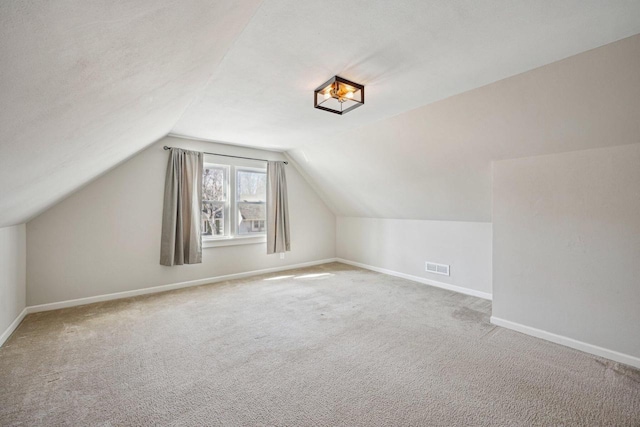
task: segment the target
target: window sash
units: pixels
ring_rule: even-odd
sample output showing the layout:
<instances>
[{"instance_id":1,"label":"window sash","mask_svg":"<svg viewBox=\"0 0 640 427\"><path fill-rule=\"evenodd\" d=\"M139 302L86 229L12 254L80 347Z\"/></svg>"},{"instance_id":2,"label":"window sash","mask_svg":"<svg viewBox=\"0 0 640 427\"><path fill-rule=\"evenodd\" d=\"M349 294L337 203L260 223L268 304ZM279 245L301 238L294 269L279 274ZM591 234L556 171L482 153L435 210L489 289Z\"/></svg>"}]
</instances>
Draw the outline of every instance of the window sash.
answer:
<instances>
[{"instance_id":1,"label":"window sash","mask_svg":"<svg viewBox=\"0 0 640 427\"><path fill-rule=\"evenodd\" d=\"M247 203L240 199L239 189L240 175L242 173L252 173L264 175L265 188L263 197L255 201L258 202L264 203L264 209L265 218L261 221L266 222L266 169L238 166L235 169L235 180L234 187L235 189L233 206L234 208L234 219L236 220L236 224L234 225L235 235L240 236L258 236L266 234L266 230L264 225L261 230L259 226L257 230L254 229L254 223L262 220L247 220L251 222L245 228L244 233L241 227L243 222L241 217L240 206L241 203Z\"/></svg>"},{"instance_id":2,"label":"window sash","mask_svg":"<svg viewBox=\"0 0 640 427\"><path fill-rule=\"evenodd\" d=\"M201 229L203 233L202 240L211 240L228 238L232 229L230 223L230 203L229 199L230 191L230 184L229 180L230 174L230 166L205 162L204 169L221 169L223 172L223 183L222 188L223 194L220 200L207 200L203 193L202 208L202 224ZM213 220L205 215L208 205L214 205L222 209L219 222L214 216ZM205 232L213 229L218 227L220 234L215 234L211 233L205 234Z\"/></svg>"}]
</instances>

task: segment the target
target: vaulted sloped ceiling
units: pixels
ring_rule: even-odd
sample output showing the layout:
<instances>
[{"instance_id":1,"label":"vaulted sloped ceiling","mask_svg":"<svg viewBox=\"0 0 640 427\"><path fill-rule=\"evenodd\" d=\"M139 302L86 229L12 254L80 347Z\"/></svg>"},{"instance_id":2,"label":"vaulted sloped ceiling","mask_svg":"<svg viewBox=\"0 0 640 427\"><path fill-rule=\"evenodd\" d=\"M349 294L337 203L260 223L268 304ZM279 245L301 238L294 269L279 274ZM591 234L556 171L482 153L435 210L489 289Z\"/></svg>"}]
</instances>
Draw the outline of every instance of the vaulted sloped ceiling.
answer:
<instances>
[{"instance_id":1,"label":"vaulted sloped ceiling","mask_svg":"<svg viewBox=\"0 0 640 427\"><path fill-rule=\"evenodd\" d=\"M168 133L199 90L203 89L228 49L259 6L259 0L210 0L64 1L25 0L0 2L0 227L23 222L87 182Z\"/></svg>"},{"instance_id":2,"label":"vaulted sloped ceiling","mask_svg":"<svg viewBox=\"0 0 640 427\"><path fill-rule=\"evenodd\" d=\"M300 165L336 214L344 216L491 222L492 161L496 160L640 143L640 35L631 37L417 109L290 151L289 155ZM636 189L619 189L619 191L640 191Z\"/></svg>"},{"instance_id":3,"label":"vaulted sloped ceiling","mask_svg":"<svg viewBox=\"0 0 640 427\"><path fill-rule=\"evenodd\" d=\"M316 142L321 144L339 134L453 95L458 94L635 34L640 33L640 1L578 0L528 1L500 0L401 0L397 1L345 0L304 1L296 0L265 0L219 68L211 83L188 109L173 129L174 133L232 143L287 150ZM314 89L335 74L366 85L366 105L342 117L313 109L312 94Z\"/></svg>"},{"instance_id":4,"label":"vaulted sloped ceiling","mask_svg":"<svg viewBox=\"0 0 640 427\"><path fill-rule=\"evenodd\" d=\"M519 90L451 107L428 107L435 102L630 36L640 33L640 2L636 0L485 1L465 0L348 0L304 1L299 0L67 1L24 0L0 3L0 227L25 221L169 132L235 144L289 151L339 214L372 216L488 220L486 176L489 162L485 144L467 140L460 126L475 130L474 111L510 114L509 108L488 105L509 94L517 102ZM366 105L342 117L312 108L312 90L335 74L366 84ZM431 205L413 201L419 197L436 197ZM445 177L458 194L440 185ZM484 158L481 168L469 153ZM590 64L576 73L589 75ZM461 117L474 123L473 127L459 121ZM376 193L362 196L376 184ZM499 126L500 116L490 118ZM516 128L509 130L519 140Z\"/></svg>"}]
</instances>

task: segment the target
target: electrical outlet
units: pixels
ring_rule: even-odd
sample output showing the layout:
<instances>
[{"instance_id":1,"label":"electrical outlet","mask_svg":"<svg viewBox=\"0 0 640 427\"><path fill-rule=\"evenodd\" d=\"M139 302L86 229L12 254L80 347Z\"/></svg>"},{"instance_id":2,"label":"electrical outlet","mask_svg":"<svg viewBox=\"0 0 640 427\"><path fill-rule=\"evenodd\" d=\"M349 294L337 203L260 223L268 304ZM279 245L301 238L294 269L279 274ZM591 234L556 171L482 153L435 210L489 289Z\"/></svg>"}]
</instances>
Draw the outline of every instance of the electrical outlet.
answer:
<instances>
[{"instance_id":1,"label":"electrical outlet","mask_svg":"<svg viewBox=\"0 0 640 427\"><path fill-rule=\"evenodd\" d=\"M285 253L283 252L284 253L280 253L280 259L285 259Z\"/></svg>"}]
</instances>

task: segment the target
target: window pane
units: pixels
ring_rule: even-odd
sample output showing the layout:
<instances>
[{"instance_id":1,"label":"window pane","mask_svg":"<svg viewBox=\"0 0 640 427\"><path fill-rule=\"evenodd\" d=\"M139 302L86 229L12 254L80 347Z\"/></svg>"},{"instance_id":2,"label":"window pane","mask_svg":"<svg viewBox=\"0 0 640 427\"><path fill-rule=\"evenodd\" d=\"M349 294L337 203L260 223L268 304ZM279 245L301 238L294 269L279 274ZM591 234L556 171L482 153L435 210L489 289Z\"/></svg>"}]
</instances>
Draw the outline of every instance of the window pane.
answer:
<instances>
[{"instance_id":1,"label":"window pane","mask_svg":"<svg viewBox=\"0 0 640 427\"><path fill-rule=\"evenodd\" d=\"M262 172L258 172L239 170L237 173L237 196L238 202L244 201L247 202L257 202L266 200L266 173Z\"/></svg>"},{"instance_id":2,"label":"window pane","mask_svg":"<svg viewBox=\"0 0 640 427\"><path fill-rule=\"evenodd\" d=\"M201 230L203 236L223 236L225 233L225 202L206 202L203 202L201 219L202 223Z\"/></svg>"},{"instance_id":3,"label":"window pane","mask_svg":"<svg viewBox=\"0 0 640 427\"><path fill-rule=\"evenodd\" d=\"M266 173L243 170L237 170L237 185L236 198L238 217L238 234L257 234L265 232L266 207Z\"/></svg>"},{"instance_id":4,"label":"window pane","mask_svg":"<svg viewBox=\"0 0 640 427\"><path fill-rule=\"evenodd\" d=\"M220 201L226 200L225 187L225 170L220 167L205 166L203 174L203 200Z\"/></svg>"}]
</instances>

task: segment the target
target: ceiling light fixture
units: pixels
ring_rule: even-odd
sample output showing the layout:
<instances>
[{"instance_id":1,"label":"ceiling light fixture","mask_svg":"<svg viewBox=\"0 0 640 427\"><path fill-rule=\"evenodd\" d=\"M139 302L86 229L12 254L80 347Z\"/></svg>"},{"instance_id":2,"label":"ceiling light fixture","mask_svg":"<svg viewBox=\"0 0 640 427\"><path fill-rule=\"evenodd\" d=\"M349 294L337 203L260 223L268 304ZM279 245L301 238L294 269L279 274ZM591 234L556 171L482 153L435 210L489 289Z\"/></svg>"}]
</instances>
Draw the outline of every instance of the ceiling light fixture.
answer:
<instances>
[{"instance_id":1,"label":"ceiling light fixture","mask_svg":"<svg viewBox=\"0 0 640 427\"><path fill-rule=\"evenodd\" d=\"M338 76L334 76L314 91L314 107L323 110L342 115L364 104L364 86L342 78Z\"/></svg>"}]
</instances>

